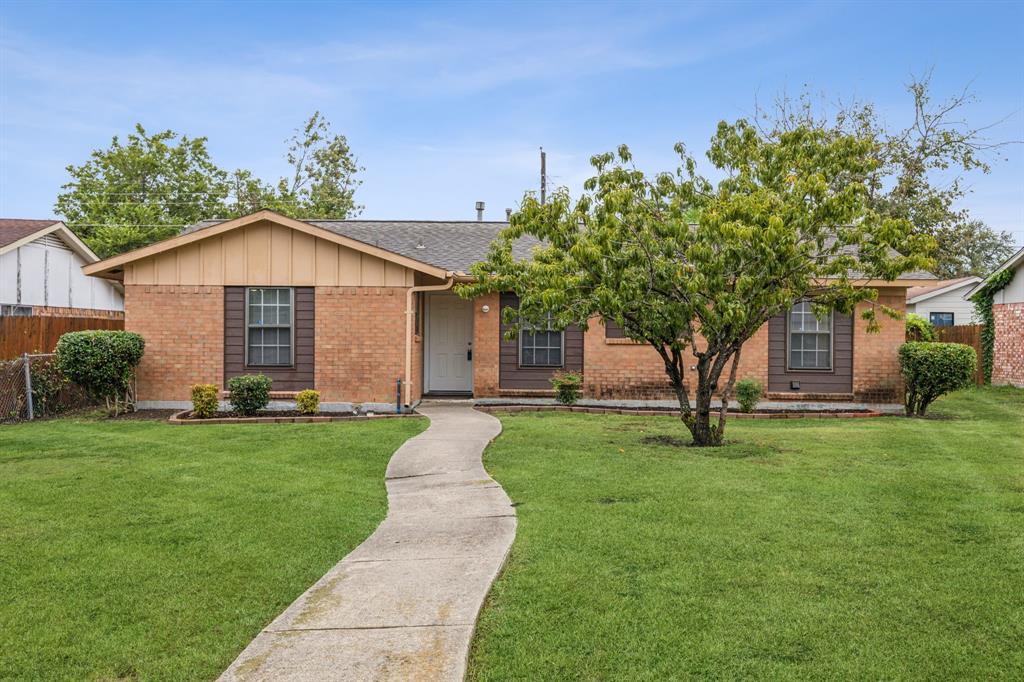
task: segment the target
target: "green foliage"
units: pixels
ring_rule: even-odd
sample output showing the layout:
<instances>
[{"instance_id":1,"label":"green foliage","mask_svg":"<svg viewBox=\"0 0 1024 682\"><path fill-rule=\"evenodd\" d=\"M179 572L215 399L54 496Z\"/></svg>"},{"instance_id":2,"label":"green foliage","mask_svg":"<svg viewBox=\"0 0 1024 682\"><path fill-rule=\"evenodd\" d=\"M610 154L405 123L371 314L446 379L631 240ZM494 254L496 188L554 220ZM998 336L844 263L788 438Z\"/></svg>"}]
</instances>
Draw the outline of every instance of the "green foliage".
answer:
<instances>
[{"instance_id":1,"label":"green foliage","mask_svg":"<svg viewBox=\"0 0 1024 682\"><path fill-rule=\"evenodd\" d=\"M583 378L582 374L577 372L557 372L551 377L550 382L556 392L556 398L558 402L564 405L572 405L578 402L581 393Z\"/></svg>"},{"instance_id":2,"label":"green foliage","mask_svg":"<svg viewBox=\"0 0 1024 682\"><path fill-rule=\"evenodd\" d=\"M217 411L219 404L219 388L214 384L197 384L192 386L191 391L191 398L193 406L192 415L201 418L208 418L213 416Z\"/></svg>"},{"instance_id":3,"label":"green foliage","mask_svg":"<svg viewBox=\"0 0 1024 682\"><path fill-rule=\"evenodd\" d=\"M909 342L902 345L899 350L901 372L905 381L905 409L908 416L924 416L929 405L936 399L946 393L969 387L976 370L977 356L973 347L964 344L946 343Z\"/></svg>"},{"instance_id":4,"label":"green foliage","mask_svg":"<svg viewBox=\"0 0 1024 682\"><path fill-rule=\"evenodd\" d=\"M915 341L932 342L937 340L937 334L933 324L928 320L921 316L910 312L906 317L906 341Z\"/></svg>"},{"instance_id":5,"label":"green foliage","mask_svg":"<svg viewBox=\"0 0 1024 682\"><path fill-rule=\"evenodd\" d=\"M68 380L61 371L56 361L51 359L44 360L32 359L30 365L34 417L39 417L52 415L61 412L64 408L59 399L62 391L68 386Z\"/></svg>"},{"instance_id":6,"label":"green foliage","mask_svg":"<svg viewBox=\"0 0 1024 682\"><path fill-rule=\"evenodd\" d=\"M69 226L101 257L106 257L176 235L182 226L219 215L228 192L227 174L211 162L204 137L190 138L168 130L151 135L138 123L125 144L115 135L109 148L92 151L90 160L79 166L66 166L72 180L63 186L55 205L56 212L65 217Z\"/></svg>"},{"instance_id":7,"label":"green foliage","mask_svg":"<svg viewBox=\"0 0 1024 682\"><path fill-rule=\"evenodd\" d=\"M228 382L228 389L230 393L229 401L236 411L243 415L250 416L254 415L269 404L269 395L272 383L271 377L261 374L243 375L231 378Z\"/></svg>"},{"instance_id":8,"label":"green foliage","mask_svg":"<svg viewBox=\"0 0 1024 682\"><path fill-rule=\"evenodd\" d=\"M1014 270L1008 268L991 276L991 280L970 298L977 314L981 318L983 325L981 333L981 358L985 383L990 385L993 369L993 358L995 338L995 330L993 308L995 294L1007 286L1012 280L1014 276Z\"/></svg>"},{"instance_id":9,"label":"green foliage","mask_svg":"<svg viewBox=\"0 0 1024 682\"><path fill-rule=\"evenodd\" d=\"M740 406L740 410L745 413L752 413L756 408L757 404L763 395L763 389L761 384L753 379L746 378L737 382L735 388L737 400Z\"/></svg>"},{"instance_id":10,"label":"green foliage","mask_svg":"<svg viewBox=\"0 0 1024 682\"><path fill-rule=\"evenodd\" d=\"M583 195L574 202L562 187L543 205L530 193L484 261L471 268L477 283L458 287L459 294L470 297L497 291L514 291L520 298L520 309L502 311L513 335L525 324L539 324L549 311L558 329L575 323L585 328L595 315L618 322L628 338L650 344L661 356L686 424L698 445L721 444L727 412L720 409L717 426L710 425L711 392L718 389L726 404L731 397L741 345L771 318L807 297L818 309L851 313L858 303L869 302L862 314L871 330L877 329L876 308L896 318L900 314L874 303L878 290L860 285L858 279L893 280L903 272L926 267L930 238L914 235L909 220L883 217L870 208L865 178L876 168L875 141L869 137L833 134L827 130L804 126L780 133L775 140L742 119L734 124L720 123L707 155L723 178L716 184L696 174L696 162L679 144L680 169L650 179L634 167L628 147L592 157L596 175L585 182ZM512 244L527 235L543 241L526 261L513 259ZM689 363L683 351L695 356L698 377L693 410L684 378ZM696 212L697 224L688 224Z\"/></svg>"},{"instance_id":11,"label":"green foliage","mask_svg":"<svg viewBox=\"0 0 1024 682\"><path fill-rule=\"evenodd\" d=\"M299 391L296 397L296 403L297 409L301 414L313 415L319 413L320 395L319 391L309 389Z\"/></svg>"},{"instance_id":12,"label":"green foliage","mask_svg":"<svg viewBox=\"0 0 1024 682\"><path fill-rule=\"evenodd\" d=\"M974 126L967 121L967 111L977 99L966 89L942 101L935 101L932 95L931 72L922 77L913 79L907 86L913 108L912 121L902 128L888 127L873 104L855 100L838 106L818 102L806 92L795 101L784 95L777 100L774 110L759 111L760 122L772 138L777 139L786 132L803 127L821 129L834 138L851 135L871 141L874 164L865 174L852 178L865 183L869 207L881 216L910 221L916 234L935 238L931 254L935 259L933 271L945 279L988 272L1015 251L1012 234L991 230L983 222L971 219L968 211L959 204L970 189L963 175L973 172L990 173L989 157L1000 148L1015 141L992 141L988 136L992 125ZM828 181L842 184L847 180L841 176L834 176Z\"/></svg>"},{"instance_id":13,"label":"green foliage","mask_svg":"<svg viewBox=\"0 0 1024 682\"><path fill-rule=\"evenodd\" d=\"M66 378L82 387L91 398L104 401L115 414L121 410L123 399L125 408L130 406L133 400L130 391L136 368L144 355L145 343L140 334L124 331L98 330L65 333L61 336L56 347L56 367Z\"/></svg>"},{"instance_id":14,"label":"green foliage","mask_svg":"<svg viewBox=\"0 0 1024 682\"><path fill-rule=\"evenodd\" d=\"M351 150L345 136L331 133L330 124L318 110L305 123L288 141L289 146L286 158L293 171L290 178L281 178L275 186L255 178L249 171L241 170L235 172L230 180L236 200L229 210L230 215L244 215L263 208L268 208L287 216L308 219L326 218L343 219L357 216L363 207L355 203L354 194L362 181L355 177L362 170Z\"/></svg>"}]
</instances>

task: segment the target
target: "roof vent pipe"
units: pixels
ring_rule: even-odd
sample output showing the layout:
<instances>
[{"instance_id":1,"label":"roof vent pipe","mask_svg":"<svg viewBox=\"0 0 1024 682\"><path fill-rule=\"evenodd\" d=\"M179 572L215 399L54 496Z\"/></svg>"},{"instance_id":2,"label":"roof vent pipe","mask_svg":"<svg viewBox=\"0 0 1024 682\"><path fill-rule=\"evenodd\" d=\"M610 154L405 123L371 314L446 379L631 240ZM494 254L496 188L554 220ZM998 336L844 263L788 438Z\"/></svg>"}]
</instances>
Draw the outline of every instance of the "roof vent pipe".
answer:
<instances>
[{"instance_id":1,"label":"roof vent pipe","mask_svg":"<svg viewBox=\"0 0 1024 682\"><path fill-rule=\"evenodd\" d=\"M485 207L485 202L481 201L477 201L475 205L476 210L477 214L477 221L482 221Z\"/></svg>"},{"instance_id":2,"label":"roof vent pipe","mask_svg":"<svg viewBox=\"0 0 1024 682\"><path fill-rule=\"evenodd\" d=\"M512 213L512 209L511 208L507 208L505 209L506 215L506 221L509 222L511 218Z\"/></svg>"}]
</instances>

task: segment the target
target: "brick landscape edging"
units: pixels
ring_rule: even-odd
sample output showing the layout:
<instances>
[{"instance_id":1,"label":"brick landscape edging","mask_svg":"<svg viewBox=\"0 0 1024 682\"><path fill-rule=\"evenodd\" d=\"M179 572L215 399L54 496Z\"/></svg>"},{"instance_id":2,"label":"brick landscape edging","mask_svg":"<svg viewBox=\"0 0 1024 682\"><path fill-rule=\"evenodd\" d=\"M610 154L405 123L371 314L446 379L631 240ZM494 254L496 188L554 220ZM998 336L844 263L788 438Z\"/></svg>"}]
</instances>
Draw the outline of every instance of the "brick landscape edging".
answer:
<instances>
[{"instance_id":1,"label":"brick landscape edging","mask_svg":"<svg viewBox=\"0 0 1024 682\"><path fill-rule=\"evenodd\" d=\"M491 414L498 412L509 412L556 411L577 413L596 414L615 414L631 416L680 416L680 410L655 410L649 409L613 408L550 405L515 405L503 406L477 405L474 409ZM831 418L864 418L890 416L886 413L874 411L864 412L794 412L772 413L744 413L728 412L728 418L751 419Z\"/></svg>"},{"instance_id":2,"label":"brick landscape edging","mask_svg":"<svg viewBox=\"0 0 1024 682\"><path fill-rule=\"evenodd\" d=\"M167 421L172 425L184 425L256 423L320 423L359 420L371 420L410 417L423 417L417 413L391 414L357 415L343 415L333 416L329 415L301 416L255 417L224 417L204 419L197 419L183 418L193 410L183 410L172 415Z\"/></svg>"}]
</instances>

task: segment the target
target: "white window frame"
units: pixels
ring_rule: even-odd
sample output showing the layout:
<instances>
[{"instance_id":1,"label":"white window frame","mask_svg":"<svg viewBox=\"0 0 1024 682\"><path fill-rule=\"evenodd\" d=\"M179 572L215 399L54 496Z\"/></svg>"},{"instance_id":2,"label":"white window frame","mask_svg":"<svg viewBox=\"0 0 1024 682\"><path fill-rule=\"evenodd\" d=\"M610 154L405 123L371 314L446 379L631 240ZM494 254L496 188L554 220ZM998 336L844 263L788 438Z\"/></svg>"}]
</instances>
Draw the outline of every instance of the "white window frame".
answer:
<instances>
[{"instance_id":1,"label":"white window frame","mask_svg":"<svg viewBox=\"0 0 1024 682\"><path fill-rule=\"evenodd\" d=\"M809 335L824 335L827 333L820 330L813 332L803 331L794 331L792 327L792 312L799 306L807 305L807 311L813 315L810 301L800 301L786 311L785 318L786 342L786 367L788 372L816 372L821 373L834 372L834 351L835 337L834 328L835 316L834 311L830 311L828 317L828 367L792 367L792 339L794 334Z\"/></svg>"},{"instance_id":2,"label":"white window frame","mask_svg":"<svg viewBox=\"0 0 1024 682\"><path fill-rule=\"evenodd\" d=\"M245 315L244 344L245 368L287 368L294 367L295 348L294 344L295 308L295 293L293 287L259 286L245 287L244 294ZM267 363L255 364L250 363L250 332L252 328L271 329L288 328L289 355L287 363L265 364ZM280 324L266 325L262 324L256 325L251 325L250 318L250 293L254 290L266 291L271 290L289 292L289 323L285 325Z\"/></svg>"},{"instance_id":3,"label":"white window frame","mask_svg":"<svg viewBox=\"0 0 1024 682\"><path fill-rule=\"evenodd\" d=\"M543 329L535 329L531 326L525 325L520 329L518 345L518 366L521 368L559 368L565 366L565 335L564 330L558 330L553 328L553 321L551 313L547 313L546 317L547 321L547 326ZM559 352L560 362L557 364L537 364L536 362L527 364L523 362L523 340L527 334L533 334L535 330L544 333L557 332L559 335ZM542 346L542 348L550 351L555 346ZM535 354L537 346L533 346Z\"/></svg>"}]
</instances>

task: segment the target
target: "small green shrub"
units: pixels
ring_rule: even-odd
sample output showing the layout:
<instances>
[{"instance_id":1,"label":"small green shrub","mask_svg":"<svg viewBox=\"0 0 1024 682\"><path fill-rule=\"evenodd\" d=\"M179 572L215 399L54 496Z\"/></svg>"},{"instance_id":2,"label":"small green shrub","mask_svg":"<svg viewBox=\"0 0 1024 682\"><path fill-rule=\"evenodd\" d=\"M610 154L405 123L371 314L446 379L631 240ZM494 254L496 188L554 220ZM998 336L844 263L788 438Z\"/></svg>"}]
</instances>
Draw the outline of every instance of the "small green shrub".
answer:
<instances>
[{"instance_id":1,"label":"small green shrub","mask_svg":"<svg viewBox=\"0 0 1024 682\"><path fill-rule=\"evenodd\" d=\"M938 337L934 325L928 320L920 316L910 312L906 317L906 340L911 341L932 342L937 341Z\"/></svg>"},{"instance_id":2,"label":"small green shrub","mask_svg":"<svg viewBox=\"0 0 1024 682\"><path fill-rule=\"evenodd\" d=\"M66 378L82 387L91 398L104 401L108 409L116 415L122 405L127 409L132 408L133 400L130 390L135 371L144 353L145 343L140 335L132 332L108 330L91 330L67 333L61 336L56 347L57 368Z\"/></svg>"},{"instance_id":3,"label":"small green shrub","mask_svg":"<svg viewBox=\"0 0 1024 682\"><path fill-rule=\"evenodd\" d=\"M583 378L582 374L575 372L558 372L549 380L556 392L556 398L559 403L566 405L573 405L578 401L581 393Z\"/></svg>"},{"instance_id":4,"label":"small green shrub","mask_svg":"<svg viewBox=\"0 0 1024 682\"><path fill-rule=\"evenodd\" d=\"M312 415L319 413L320 394L317 390L307 389L299 392L296 396L296 403L297 409L300 413Z\"/></svg>"},{"instance_id":5,"label":"small green shrub","mask_svg":"<svg viewBox=\"0 0 1024 682\"><path fill-rule=\"evenodd\" d=\"M973 347L963 344L947 343L909 342L902 345L899 350L901 372L905 381L905 409L908 416L923 416L931 403L943 394L970 386L977 367L977 355Z\"/></svg>"},{"instance_id":6,"label":"small green shrub","mask_svg":"<svg viewBox=\"0 0 1024 682\"><path fill-rule=\"evenodd\" d=\"M194 417L205 418L212 417L216 412L218 408L219 402L218 398L219 390L217 386L213 384L197 384L192 386L191 391L191 396L193 407L192 413Z\"/></svg>"},{"instance_id":7,"label":"small green shrub","mask_svg":"<svg viewBox=\"0 0 1024 682\"><path fill-rule=\"evenodd\" d=\"M270 400L269 395L272 383L271 377L261 374L243 375L231 378L228 382L228 388L230 392L229 401L235 410L243 415L251 416L267 406Z\"/></svg>"},{"instance_id":8,"label":"small green shrub","mask_svg":"<svg viewBox=\"0 0 1024 682\"><path fill-rule=\"evenodd\" d=\"M55 360L48 359L44 360L33 359L30 364L34 416L41 417L59 413L65 408L60 399L62 391L68 386L69 382L60 370Z\"/></svg>"},{"instance_id":9,"label":"small green shrub","mask_svg":"<svg viewBox=\"0 0 1024 682\"><path fill-rule=\"evenodd\" d=\"M760 383L752 379L742 379L736 383L735 388L736 397L740 406L740 410L745 413L752 413L756 408L757 404L763 395L763 389Z\"/></svg>"}]
</instances>

